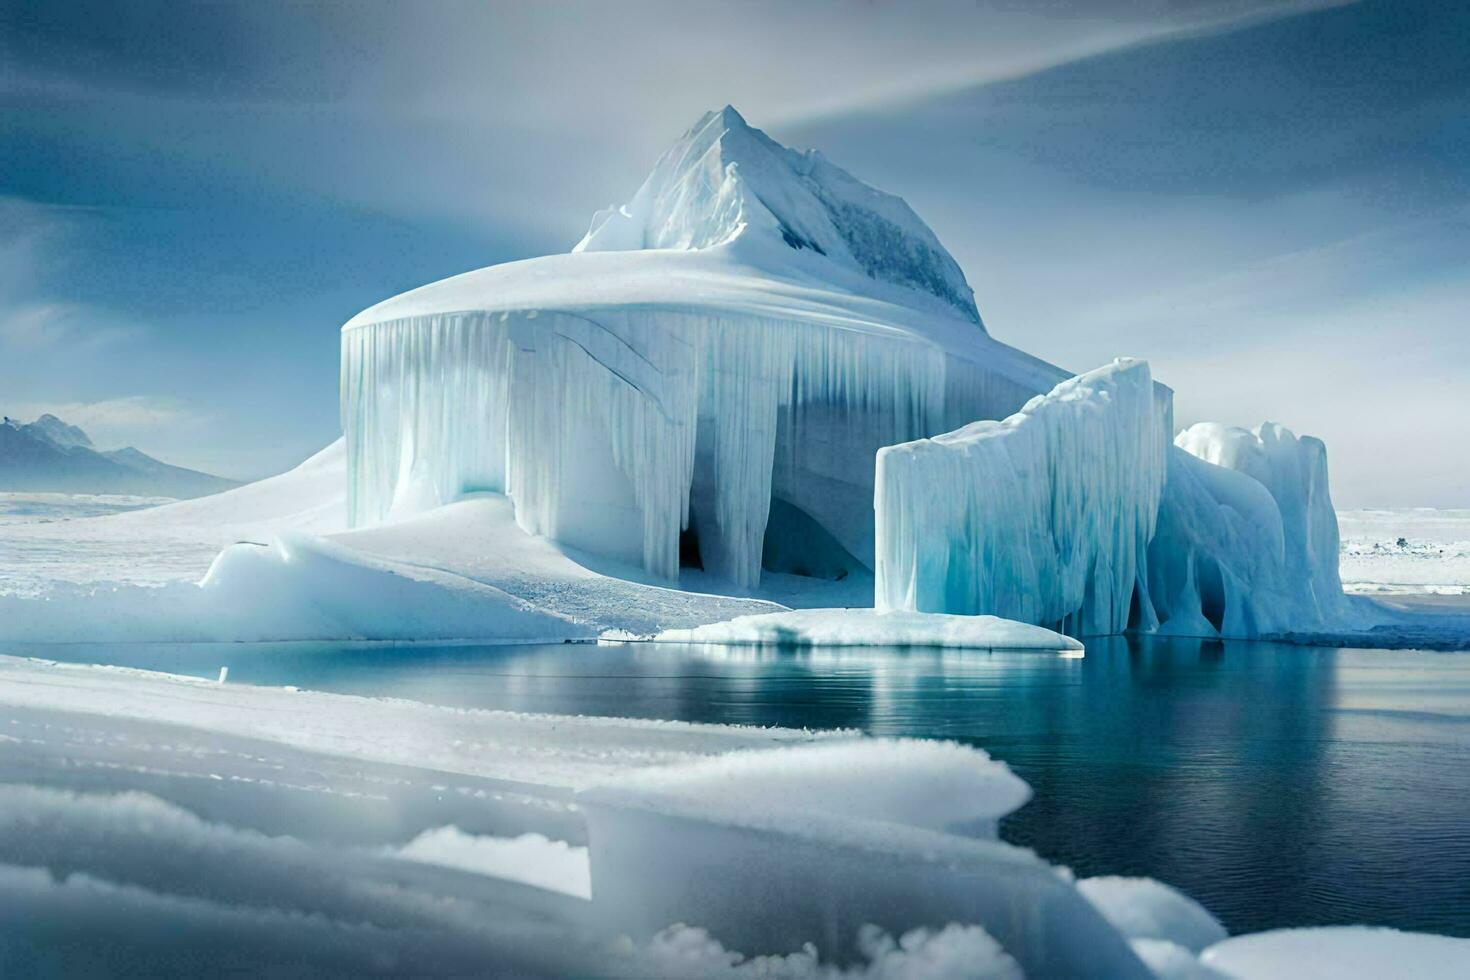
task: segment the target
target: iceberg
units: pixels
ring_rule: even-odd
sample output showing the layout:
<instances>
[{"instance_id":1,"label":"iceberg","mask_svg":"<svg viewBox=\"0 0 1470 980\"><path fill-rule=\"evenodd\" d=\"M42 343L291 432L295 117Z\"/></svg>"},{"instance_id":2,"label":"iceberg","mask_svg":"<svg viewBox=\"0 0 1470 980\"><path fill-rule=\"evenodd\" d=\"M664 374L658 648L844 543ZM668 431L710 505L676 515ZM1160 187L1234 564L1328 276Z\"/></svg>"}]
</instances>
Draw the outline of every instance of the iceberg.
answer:
<instances>
[{"instance_id":1,"label":"iceberg","mask_svg":"<svg viewBox=\"0 0 1470 980\"><path fill-rule=\"evenodd\" d=\"M1168 438L1172 427L1172 392L1153 381L1146 362L1122 358L1109 365L1067 380L1002 421L977 421L951 433L885 448L878 453L875 504L877 527L876 600L878 608L965 614L991 614L1081 635L1118 633L1131 623L1149 627L1148 551L1165 482Z\"/></svg>"},{"instance_id":2,"label":"iceberg","mask_svg":"<svg viewBox=\"0 0 1470 980\"><path fill-rule=\"evenodd\" d=\"M961 271L931 232L901 200L872 189L818 156L784 149L728 109L706 115L667 152L629 205L600 213L574 252L495 266L435 283L380 303L350 320L342 331L341 405L346 438L350 521L358 527L418 512L482 489L507 494L523 529L676 580L682 560L739 590L757 586L774 501L784 540L839 547L857 566L872 567L872 460L879 447L934 434L978 418L1000 418L1065 377L1065 372L988 337Z\"/></svg>"},{"instance_id":3,"label":"iceberg","mask_svg":"<svg viewBox=\"0 0 1470 980\"><path fill-rule=\"evenodd\" d=\"M1160 506L1157 534L1149 549L1152 599L1164 633L1245 638L1347 628L1364 618L1343 594L1339 570L1339 539L1336 515L1329 497L1326 448L1320 440L1297 436L1279 424L1267 423L1253 431L1202 422L1179 433L1170 452L1168 485Z\"/></svg>"}]
</instances>

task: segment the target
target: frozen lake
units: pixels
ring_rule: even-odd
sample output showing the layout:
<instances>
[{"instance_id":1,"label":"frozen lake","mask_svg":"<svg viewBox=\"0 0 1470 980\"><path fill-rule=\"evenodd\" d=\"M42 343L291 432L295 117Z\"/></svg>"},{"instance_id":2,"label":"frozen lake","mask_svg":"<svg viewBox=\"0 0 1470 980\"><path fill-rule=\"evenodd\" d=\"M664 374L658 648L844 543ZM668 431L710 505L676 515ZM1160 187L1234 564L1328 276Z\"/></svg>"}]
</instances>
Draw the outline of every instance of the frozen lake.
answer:
<instances>
[{"instance_id":1,"label":"frozen lake","mask_svg":"<svg viewBox=\"0 0 1470 980\"><path fill-rule=\"evenodd\" d=\"M1030 782L1038 796L1005 824L1003 835L1083 874L1143 874L1170 882L1202 901L1234 932L1298 925L1362 922L1470 936L1470 824L1463 816L1470 778L1470 654L1307 648L1258 643L1107 639L1090 641L1084 659L1029 653L950 653L859 650L825 653L768 653L726 648L661 645L398 648L329 645L7 646L6 653L142 667L213 678L227 664L230 683L286 685L455 706L801 727L856 727L875 734L959 739L984 747Z\"/></svg>"}]
</instances>

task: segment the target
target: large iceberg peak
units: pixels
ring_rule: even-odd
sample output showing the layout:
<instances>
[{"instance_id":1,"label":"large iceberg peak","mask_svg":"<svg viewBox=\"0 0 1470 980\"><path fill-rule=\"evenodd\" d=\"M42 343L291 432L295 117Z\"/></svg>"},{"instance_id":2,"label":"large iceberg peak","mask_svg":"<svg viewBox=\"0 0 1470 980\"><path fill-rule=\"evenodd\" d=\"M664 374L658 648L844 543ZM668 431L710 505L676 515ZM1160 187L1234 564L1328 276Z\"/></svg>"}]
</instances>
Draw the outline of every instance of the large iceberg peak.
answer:
<instances>
[{"instance_id":1,"label":"large iceberg peak","mask_svg":"<svg viewBox=\"0 0 1470 980\"><path fill-rule=\"evenodd\" d=\"M572 251L660 249L696 250L738 242L743 246L794 250L824 257L828 262L877 282L902 289L909 305L928 305L934 301L980 325L972 291L961 270L930 229L901 198L876 190L825 159L819 152L790 150L748 124L732 106L706 113L661 158L630 203L596 213L588 232Z\"/></svg>"}]
</instances>

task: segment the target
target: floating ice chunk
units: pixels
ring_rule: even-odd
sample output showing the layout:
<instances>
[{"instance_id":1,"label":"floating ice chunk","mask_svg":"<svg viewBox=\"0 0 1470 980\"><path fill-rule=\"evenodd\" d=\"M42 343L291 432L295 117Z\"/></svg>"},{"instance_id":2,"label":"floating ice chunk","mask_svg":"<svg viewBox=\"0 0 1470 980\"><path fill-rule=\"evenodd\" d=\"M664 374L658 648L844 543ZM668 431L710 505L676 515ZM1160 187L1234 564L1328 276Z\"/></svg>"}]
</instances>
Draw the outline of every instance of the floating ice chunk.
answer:
<instances>
[{"instance_id":1,"label":"floating ice chunk","mask_svg":"<svg viewBox=\"0 0 1470 980\"><path fill-rule=\"evenodd\" d=\"M1196 953L1208 946L1227 938L1226 930L1203 906L1177 890L1152 878L1096 877L1078 881L1078 889L1117 928L1130 939L1165 940Z\"/></svg>"},{"instance_id":2,"label":"floating ice chunk","mask_svg":"<svg viewBox=\"0 0 1470 980\"><path fill-rule=\"evenodd\" d=\"M1275 930L1230 938L1209 948L1200 956L1203 963L1230 976L1264 980L1378 980L1388 977L1411 977L1415 980L1459 980L1466 976L1470 958L1470 939L1363 926L1330 927Z\"/></svg>"},{"instance_id":3,"label":"floating ice chunk","mask_svg":"<svg viewBox=\"0 0 1470 980\"><path fill-rule=\"evenodd\" d=\"M1082 651L1083 645L1077 640L1040 627L987 615L957 615L864 609L807 609L775 613L750 615L693 628L665 630L655 638L660 641L788 647L792 648L870 646L1067 651Z\"/></svg>"},{"instance_id":4,"label":"floating ice chunk","mask_svg":"<svg viewBox=\"0 0 1470 980\"><path fill-rule=\"evenodd\" d=\"M979 421L940 436L885 448L878 453L876 597L878 608L993 615L1059 628L1074 635L1118 633L1127 626L1136 591L1140 610L1148 610L1146 553L1165 480L1167 435L1171 427L1171 393L1153 382L1146 362L1122 358L1109 365L1065 381L1003 421Z\"/></svg>"}]
</instances>

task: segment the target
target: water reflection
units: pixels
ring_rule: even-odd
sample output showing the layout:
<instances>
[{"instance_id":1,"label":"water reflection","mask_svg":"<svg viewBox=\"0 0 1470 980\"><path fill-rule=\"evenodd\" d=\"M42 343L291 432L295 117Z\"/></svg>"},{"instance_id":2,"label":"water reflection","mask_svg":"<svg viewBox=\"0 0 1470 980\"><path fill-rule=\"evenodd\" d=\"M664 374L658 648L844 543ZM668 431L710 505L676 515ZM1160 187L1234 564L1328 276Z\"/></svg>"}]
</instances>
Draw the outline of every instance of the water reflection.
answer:
<instances>
[{"instance_id":1,"label":"water reflection","mask_svg":"<svg viewBox=\"0 0 1470 980\"><path fill-rule=\"evenodd\" d=\"M1082 660L1040 653L851 650L778 653L737 648L664 645L396 648L311 644L36 648L6 651L85 661L117 663L212 677L228 664L232 682L294 685L356 694L398 696L454 706L820 728L851 727L879 734L953 738L979 745L1010 764L1037 789L1037 798L1005 823L1004 834L1085 875L1110 873L1155 875L1198 896L1235 931L1281 926L1360 921L1470 935L1470 823L1462 814L1470 787L1470 655L1323 649L1156 638L1092 640Z\"/></svg>"}]
</instances>

